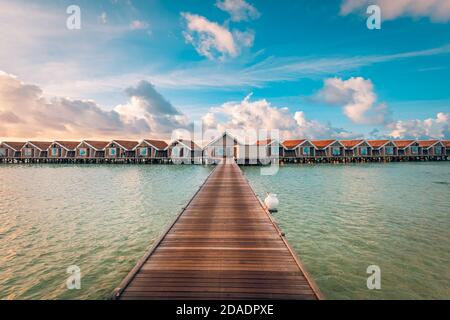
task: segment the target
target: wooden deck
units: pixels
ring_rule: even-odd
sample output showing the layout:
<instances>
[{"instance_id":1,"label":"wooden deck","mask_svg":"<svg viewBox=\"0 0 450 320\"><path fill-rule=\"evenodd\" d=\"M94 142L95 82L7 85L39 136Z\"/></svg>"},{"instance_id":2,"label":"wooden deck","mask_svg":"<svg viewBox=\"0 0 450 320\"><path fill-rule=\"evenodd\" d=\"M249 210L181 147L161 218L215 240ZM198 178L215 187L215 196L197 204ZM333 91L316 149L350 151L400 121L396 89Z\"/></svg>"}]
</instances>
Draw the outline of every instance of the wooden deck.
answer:
<instances>
[{"instance_id":1,"label":"wooden deck","mask_svg":"<svg viewBox=\"0 0 450 320\"><path fill-rule=\"evenodd\" d=\"M146 255L141 260L115 291L115 298L120 299L300 299L321 299L320 292L311 280L276 225L255 194L238 166L234 163L218 165L168 230Z\"/></svg>"}]
</instances>

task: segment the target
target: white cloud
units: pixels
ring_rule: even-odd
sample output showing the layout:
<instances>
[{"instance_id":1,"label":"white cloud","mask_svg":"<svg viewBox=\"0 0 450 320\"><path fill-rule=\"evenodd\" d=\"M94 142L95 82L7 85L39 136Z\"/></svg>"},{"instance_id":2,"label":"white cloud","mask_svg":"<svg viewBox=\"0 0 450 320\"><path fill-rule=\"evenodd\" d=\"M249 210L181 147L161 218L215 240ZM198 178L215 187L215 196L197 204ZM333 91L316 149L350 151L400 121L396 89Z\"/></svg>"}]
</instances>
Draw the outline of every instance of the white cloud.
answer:
<instances>
[{"instance_id":1,"label":"white cloud","mask_svg":"<svg viewBox=\"0 0 450 320\"><path fill-rule=\"evenodd\" d=\"M103 109L92 100L77 100L59 97L45 98L40 87L23 83L13 76L0 71L0 117L1 121L0 132L0 137L17 138L76 139L87 138L142 137L150 134L155 135L169 134L173 129L188 127L187 118L179 112L156 91L152 85L146 82L139 83L136 87L127 89L129 100L127 104L117 106L114 110L108 111Z\"/></svg>"},{"instance_id":2,"label":"white cloud","mask_svg":"<svg viewBox=\"0 0 450 320\"><path fill-rule=\"evenodd\" d=\"M189 126L189 121L187 117L180 112L156 90L152 84L146 81L141 81L137 86L126 89L129 100L126 104L116 106L113 110L120 114L125 121L134 121L134 119L144 119L153 132L160 134L170 134L174 129L181 128L185 128Z\"/></svg>"},{"instance_id":3,"label":"white cloud","mask_svg":"<svg viewBox=\"0 0 450 320\"><path fill-rule=\"evenodd\" d=\"M450 113L445 113L441 112L436 115L436 118L431 118L423 120L413 120L399 121L393 122L387 125L387 128L389 131L387 135L394 138L410 138L427 139L431 138L438 139L450 139Z\"/></svg>"},{"instance_id":4,"label":"white cloud","mask_svg":"<svg viewBox=\"0 0 450 320\"><path fill-rule=\"evenodd\" d=\"M344 130L331 127L331 125L322 123L314 120L308 120L302 111L297 112L293 115L288 108L278 108L273 106L265 99L250 101L251 95L249 95L239 102L229 102L225 103L219 107L211 108L209 112L202 118L205 129L214 129L220 132L227 130L231 132L236 131L242 132L253 130L278 130L281 138L326 138L333 137L337 138L358 136Z\"/></svg>"},{"instance_id":5,"label":"white cloud","mask_svg":"<svg viewBox=\"0 0 450 320\"><path fill-rule=\"evenodd\" d=\"M365 13L366 8L370 5L375 4L381 7L382 15L383 20L392 20L401 16L422 17L430 17L431 20L437 22L446 22L450 20L450 0L344 0L341 5L341 14L346 15L356 11L363 13Z\"/></svg>"},{"instance_id":6,"label":"white cloud","mask_svg":"<svg viewBox=\"0 0 450 320\"><path fill-rule=\"evenodd\" d=\"M342 106L345 115L353 122L359 124L382 124L386 122L387 111L387 106L383 103L377 103L377 98L371 80L365 79L361 77L353 77L347 80L343 80L340 78L329 78L324 81L324 87L317 93L317 97L325 102L330 104Z\"/></svg>"},{"instance_id":7,"label":"white cloud","mask_svg":"<svg viewBox=\"0 0 450 320\"><path fill-rule=\"evenodd\" d=\"M255 34L253 30L241 31L237 30L233 30L233 36L235 40L239 47L251 47L253 44L255 36Z\"/></svg>"},{"instance_id":8,"label":"white cloud","mask_svg":"<svg viewBox=\"0 0 450 320\"><path fill-rule=\"evenodd\" d=\"M181 13L182 17L186 20L187 25L187 29L183 34L187 43L191 43L199 54L213 60L217 58L224 59L227 57L235 57L239 54L242 47L249 47L253 45L254 34L250 31L244 32L236 31L232 32L228 28L199 15L188 13Z\"/></svg>"},{"instance_id":9,"label":"white cloud","mask_svg":"<svg viewBox=\"0 0 450 320\"><path fill-rule=\"evenodd\" d=\"M229 13L231 17L232 21L237 21L235 22L243 21L247 21L256 19L260 17L259 11L252 5L244 0L224 0L222 1L218 0L215 5L220 9Z\"/></svg>"},{"instance_id":10,"label":"white cloud","mask_svg":"<svg viewBox=\"0 0 450 320\"><path fill-rule=\"evenodd\" d=\"M133 30L144 30L149 28L149 24L147 22L139 20L133 20L130 24L130 29Z\"/></svg>"}]
</instances>

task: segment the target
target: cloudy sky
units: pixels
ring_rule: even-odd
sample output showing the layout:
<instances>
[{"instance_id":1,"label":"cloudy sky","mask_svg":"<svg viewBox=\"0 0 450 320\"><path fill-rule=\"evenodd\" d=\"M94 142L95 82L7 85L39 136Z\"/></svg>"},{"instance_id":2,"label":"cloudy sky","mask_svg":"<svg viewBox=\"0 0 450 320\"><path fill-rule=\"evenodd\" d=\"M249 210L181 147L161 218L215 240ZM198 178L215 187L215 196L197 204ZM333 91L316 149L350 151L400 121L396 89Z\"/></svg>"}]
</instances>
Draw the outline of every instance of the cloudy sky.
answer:
<instances>
[{"instance_id":1,"label":"cloudy sky","mask_svg":"<svg viewBox=\"0 0 450 320\"><path fill-rule=\"evenodd\" d=\"M297 1L279 0L100 0L96 1L80 0L0 0L0 139L166 138L176 129L192 130L193 123L202 123L206 129L279 129L283 137L312 138L379 137L450 138L450 0L301 0ZM380 6L383 20L380 30L369 30L366 25L367 5L376 3ZM66 26L67 6L77 4L81 10L81 30L69 30Z\"/></svg>"}]
</instances>

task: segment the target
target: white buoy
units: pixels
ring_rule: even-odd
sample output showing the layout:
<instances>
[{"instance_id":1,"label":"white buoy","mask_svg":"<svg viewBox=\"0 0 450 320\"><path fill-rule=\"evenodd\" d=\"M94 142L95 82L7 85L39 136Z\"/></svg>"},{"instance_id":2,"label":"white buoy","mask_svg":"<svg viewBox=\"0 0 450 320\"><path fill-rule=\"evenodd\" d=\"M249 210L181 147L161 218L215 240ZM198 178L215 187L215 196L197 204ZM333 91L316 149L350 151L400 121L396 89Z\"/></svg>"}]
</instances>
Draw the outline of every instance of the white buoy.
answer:
<instances>
[{"instance_id":1,"label":"white buoy","mask_svg":"<svg viewBox=\"0 0 450 320\"><path fill-rule=\"evenodd\" d=\"M279 201L276 194L268 193L267 192L267 196L264 201L266 208L271 212L276 212L279 204Z\"/></svg>"}]
</instances>

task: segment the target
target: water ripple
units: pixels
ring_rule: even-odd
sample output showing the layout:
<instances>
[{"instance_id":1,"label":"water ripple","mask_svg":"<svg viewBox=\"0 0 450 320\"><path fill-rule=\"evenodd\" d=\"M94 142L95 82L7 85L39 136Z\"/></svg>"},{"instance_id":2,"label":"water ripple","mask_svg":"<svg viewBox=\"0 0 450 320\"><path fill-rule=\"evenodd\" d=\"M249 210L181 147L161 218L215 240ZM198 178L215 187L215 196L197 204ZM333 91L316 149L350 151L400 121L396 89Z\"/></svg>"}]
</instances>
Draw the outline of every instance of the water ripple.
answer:
<instances>
[{"instance_id":1,"label":"water ripple","mask_svg":"<svg viewBox=\"0 0 450 320\"><path fill-rule=\"evenodd\" d=\"M280 208L274 217L316 281L326 297L337 299L450 299L450 236L450 193L449 182L441 179L449 176L450 163L415 163L365 164L339 166L331 165L320 165L310 166L286 165L274 176L261 176L258 167L248 167L243 170L262 199L267 191L276 193L280 200ZM371 264L380 265L382 276L382 287L380 291L368 290L366 286L366 268Z\"/></svg>"}]
</instances>

